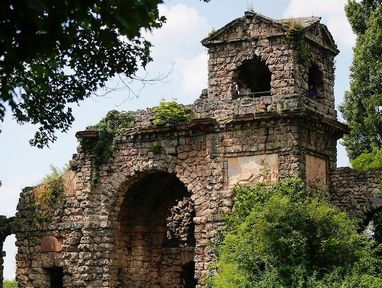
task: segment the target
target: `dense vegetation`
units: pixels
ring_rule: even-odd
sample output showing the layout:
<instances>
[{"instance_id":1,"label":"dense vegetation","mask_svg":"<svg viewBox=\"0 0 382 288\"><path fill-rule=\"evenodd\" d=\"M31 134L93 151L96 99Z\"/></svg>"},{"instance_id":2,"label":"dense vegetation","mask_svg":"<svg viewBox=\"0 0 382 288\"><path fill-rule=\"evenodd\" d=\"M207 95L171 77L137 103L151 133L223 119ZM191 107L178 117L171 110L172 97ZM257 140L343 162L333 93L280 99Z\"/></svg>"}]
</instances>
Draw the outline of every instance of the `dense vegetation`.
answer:
<instances>
[{"instance_id":1,"label":"dense vegetation","mask_svg":"<svg viewBox=\"0 0 382 288\"><path fill-rule=\"evenodd\" d=\"M235 189L236 198L233 212L227 216L225 229L221 233L214 244L218 259L214 265L218 272L217 277L209 279L209 287L224 288L236 287L267 288L367 288L373 288L382 287L382 261L379 256L381 249L373 240L368 239L366 235L357 233L358 223L346 213L340 211L324 199L320 194L308 196L301 180L293 178L271 186L260 184L253 186L240 186Z\"/></svg>"},{"instance_id":2,"label":"dense vegetation","mask_svg":"<svg viewBox=\"0 0 382 288\"><path fill-rule=\"evenodd\" d=\"M352 160L364 153L369 154L381 154L382 142L382 43L382 2L379 0L363 0L361 1L349 0L346 6L346 13L353 30L357 36L357 40L354 49L354 57L351 69L351 78L350 89L346 94L341 110L351 129L350 134L344 137L344 143L350 158ZM361 159L356 161L356 166L360 162L364 162L368 155L364 155ZM382 167L381 163L374 162L371 166L373 167L377 166ZM365 162L372 162L371 158Z\"/></svg>"},{"instance_id":3,"label":"dense vegetation","mask_svg":"<svg viewBox=\"0 0 382 288\"><path fill-rule=\"evenodd\" d=\"M382 167L382 149L374 148L371 152L367 152L363 153L351 161L352 165L352 166L355 170L362 171L366 171L369 169L374 168L378 168Z\"/></svg>"}]
</instances>

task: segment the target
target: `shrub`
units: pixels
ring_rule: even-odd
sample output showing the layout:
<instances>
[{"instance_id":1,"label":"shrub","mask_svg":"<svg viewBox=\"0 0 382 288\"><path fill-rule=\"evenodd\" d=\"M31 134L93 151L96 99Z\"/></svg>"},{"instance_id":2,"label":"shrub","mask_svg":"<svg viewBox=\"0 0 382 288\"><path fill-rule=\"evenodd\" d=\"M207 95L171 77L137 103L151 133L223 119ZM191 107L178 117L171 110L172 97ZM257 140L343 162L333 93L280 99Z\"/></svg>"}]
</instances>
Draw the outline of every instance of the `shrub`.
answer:
<instances>
[{"instance_id":1,"label":"shrub","mask_svg":"<svg viewBox=\"0 0 382 288\"><path fill-rule=\"evenodd\" d=\"M180 104L175 101L161 101L159 106L153 108L153 124L157 126L165 126L167 127L174 126L182 122L189 120L191 117L191 109L183 104Z\"/></svg>"},{"instance_id":2,"label":"shrub","mask_svg":"<svg viewBox=\"0 0 382 288\"><path fill-rule=\"evenodd\" d=\"M374 148L372 152L368 153L364 153L359 156L353 160L351 162L352 166L355 170L362 171L366 171L371 168L381 168L382 166L382 148L380 149Z\"/></svg>"},{"instance_id":3,"label":"shrub","mask_svg":"<svg viewBox=\"0 0 382 288\"><path fill-rule=\"evenodd\" d=\"M233 212L227 216L223 237L216 244L217 255L218 259L213 266L219 274L214 278L209 280L210 286L220 288L238 287L265 288L307 288L328 287L349 288L353 287L367 288L382 287L380 275L382 267L382 262L377 256L379 249L374 247L374 242L357 233L357 222L346 213L340 211L321 197L307 196L302 181L292 177L274 185L268 186L261 184L253 186L239 186L235 189L236 199ZM355 281L360 286L354 286Z\"/></svg>"},{"instance_id":4,"label":"shrub","mask_svg":"<svg viewBox=\"0 0 382 288\"><path fill-rule=\"evenodd\" d=\"M34 194L34 202L35 214L34 221L39 225L43 225L50 220L52 216L53 216L58 204L62 201L64 194L64 187L63 176L64 172L52 166L51 165L52 172L44 178L42 183L34 188L33 192Z\"/></svg>"}]
</instances>

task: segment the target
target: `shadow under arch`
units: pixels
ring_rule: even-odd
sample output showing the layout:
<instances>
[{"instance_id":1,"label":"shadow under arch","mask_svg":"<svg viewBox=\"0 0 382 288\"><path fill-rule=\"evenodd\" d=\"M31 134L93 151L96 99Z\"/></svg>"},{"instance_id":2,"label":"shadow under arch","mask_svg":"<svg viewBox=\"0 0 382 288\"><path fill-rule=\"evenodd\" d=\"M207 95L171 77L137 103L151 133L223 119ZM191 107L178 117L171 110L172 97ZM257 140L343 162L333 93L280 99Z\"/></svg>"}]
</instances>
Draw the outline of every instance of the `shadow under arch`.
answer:
<instances>
[{"instance_id":1,"label":"shadow under arch","mask_svg":"<svg viewBox=\"0 0 382 288\"><path fill-rule=\"evenodd\" d=\"M119 210L116 226L116 240L118 271L118 281L119 287L195 287L196 283L194 275L195 271L194 266L188 264L187 273L184 273L184 265L194 261L195 235L193 219L195 215L194 206L191 199L191 194L183 183L173 174L161 171L152 171L144 173L126 187L123 200Z\"/></svg>"},{"instance_id":2,"label":"shadow under arch","mask_svg":"<svg viewBox=\"0 0 382 288\"><path fill-rule=\"evenodd\" d=\"M324 96L324 85L323 74L317 64L313 63L312 63L309 68L308 73L308 89L306 95L310 98L323 98Z\"/></svg>"}]
</instances>

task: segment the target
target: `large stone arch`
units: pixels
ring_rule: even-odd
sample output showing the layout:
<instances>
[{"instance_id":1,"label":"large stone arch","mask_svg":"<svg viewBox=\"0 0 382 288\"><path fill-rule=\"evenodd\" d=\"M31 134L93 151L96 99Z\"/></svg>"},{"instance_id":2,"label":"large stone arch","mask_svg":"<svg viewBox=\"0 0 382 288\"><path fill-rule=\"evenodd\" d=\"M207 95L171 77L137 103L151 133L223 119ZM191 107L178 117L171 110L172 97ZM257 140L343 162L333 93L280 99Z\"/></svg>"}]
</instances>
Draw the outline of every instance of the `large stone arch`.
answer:
<instances>
[{"instance_id":1,"label":"large stone arch","mask_svg":"<svg viewBox=\"0 0 382 288\"><path fill-rule=\"evenodd\" d=\"M132 171L127 177L120 173L114 174L112 182L116 190L115 199L113 204L114 208L110 216L113 226L115 242L115 264L117 275L117 283L123 287L129 287L134 284L140 287L153 287L157 284L161 287L195 287L196 283L195 276L195 254L196 240L194 218L198 212L191 198L193 194L189 187L193 187L183 172L184 167L179 167L160 161L154 164L148 162L138 171Z\"/></svg>"}]
</instances>

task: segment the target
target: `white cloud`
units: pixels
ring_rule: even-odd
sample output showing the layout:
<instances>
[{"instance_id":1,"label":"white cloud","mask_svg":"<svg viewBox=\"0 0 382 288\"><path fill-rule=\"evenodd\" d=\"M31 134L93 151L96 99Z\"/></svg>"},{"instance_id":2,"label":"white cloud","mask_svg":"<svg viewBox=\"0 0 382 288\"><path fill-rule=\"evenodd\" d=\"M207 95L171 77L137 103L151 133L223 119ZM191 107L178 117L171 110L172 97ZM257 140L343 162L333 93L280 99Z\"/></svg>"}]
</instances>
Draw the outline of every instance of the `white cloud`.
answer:
<instances>
[{"instance_id":1,"label":"white cloud","mask_svg":"<svg viewBox=\"0 0 382 288\"><path fill-rule=\"evenodd\" d=\"M182 88L185 92L190 93L199 93L203 88L207 88L207 74L208 68L207 70L208 57L207 53L203 52L194 58L188 59L178 59L176 62L176 70L180 71L182 78Z\"/></svg>"},{"instance_id":2,"label":"white cloud","mask_svg":"<svg viewBox=\"0 0 382 288\"><path fill-rule=\"evenodd\" d=\"M323 16L323 22L326 24L336 40L337 40L339 45L343 45L348 47L352 47L355 41L355 37L348 22L344 12L344 7L347 1L348 0L291 0L289 5L284 14L284 17L318 16Z\"/></svg>"},{"instance_id":3,"label":"white cloud","mask_svg":"<svg viewBox=\"0 0 382 288\"><path fill-rule=\"evenodd\" d=\"M194 49L200 50L201 48L200 40L208 33L209 27L207 20L199 14L199 12L194 8L181 4L172 6L160 5L160 14L165 16L167 20L165 24L161 28L156 30L151 33L146 34L146 38L154 45L152 52L154 59L172 57L174 60L181 55L190 55Z\"/></svg>"},{"instance_id":4,"label":"white cloud","mask_svg":"<svg viewBox=\"0 0 382 288\"><path fill-rule=\"evenodd\" d=\"M175 5L160 5L160 14L166 17L167 21L161 28L145 34L146 39L152 43L151 55L154 61L149 64L147 68L149 72L149 78L155 78L156 75L165 75L172 70L172 72L164 82L168 81L167 87L177 87L180 91L172 89L164 97L174 97L181 102L189 102L198 97L201 90L207 87L207 64L208 56L200 42L203 38L207 36L211 28L207 20L193 7L181 4ZM164 87L159 87L160 83L154 83L159 90Z\"/></svg>"}]
</instances>

